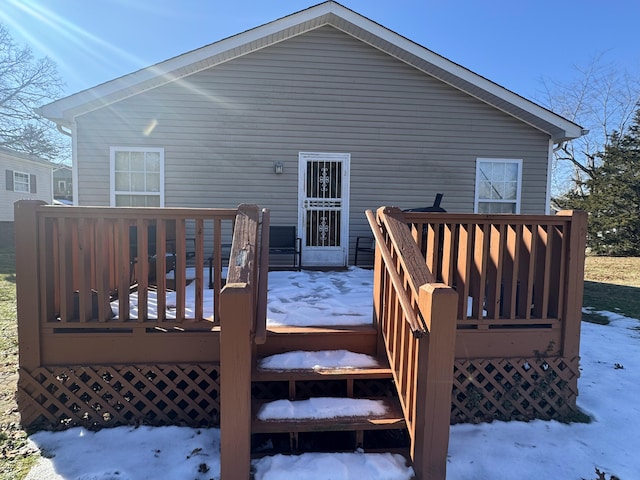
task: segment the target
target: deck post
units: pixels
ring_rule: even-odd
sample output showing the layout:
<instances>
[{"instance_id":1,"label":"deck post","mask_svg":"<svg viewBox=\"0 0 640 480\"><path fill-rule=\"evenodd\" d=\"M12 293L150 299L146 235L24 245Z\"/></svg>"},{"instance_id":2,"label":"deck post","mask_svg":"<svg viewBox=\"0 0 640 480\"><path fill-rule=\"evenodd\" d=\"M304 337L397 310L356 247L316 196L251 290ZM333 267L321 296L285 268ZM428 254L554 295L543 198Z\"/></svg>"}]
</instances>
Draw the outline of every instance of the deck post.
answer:
<instances>
[{"instance_id":1,"label":"deck post","mask_svg":"<svg viewBox=\"0 0 640 480\"><path fill-rule=\"evenodd\" d=\"M421 286L419 294L419 305L429 333L419 341L418 368L416 395L415 430L411 448L411 454L417 479L426 480L444 480L446 476L446 468L449 438L451 402L456 335L456 322L458 295L454 290L443 284L434 283Z\"/></svg>"},{"instance_id":2,"label":"deck post","mask_svg":"<svg viewBox=\"0 0 640 480\"><path fill-rule=\"evenodd\" d=\"M581 325L584 283L584 270L587 228L588 217L586 212L577 210L573 211L562 211L557 214L561 216L571 216L567 257L565 295L562 344L561 354L567 359L571 360L579 356L580 334Z\"/></svg>"},{"instance_id":3,"label":"deck post","mask_svg":"<svg viewBox=\"0 0 640 480\"><path fill-rule=\"evenodd\" d=\"M41 362L40 339L40 288L38 270L38 259L39 255L38 242L38 222L36 209L47 203L39 200L20 200L14 204L15 252L18 331L19 353L19 366L29 371L39 367Z\"/></svg>"},{"instance_id":4,"label":"deck post","mask_svg":"<svg viewBox=\"0 0 640 480\"><path fill-rule=\"evenodd\" d=\"M249 479L250 470L251 410L251 367L252 351L253 297L251 287L245 283L233 283L225 286L221 293L220 317L220 377L221 479Z\"/></svg>"}]
</instances>

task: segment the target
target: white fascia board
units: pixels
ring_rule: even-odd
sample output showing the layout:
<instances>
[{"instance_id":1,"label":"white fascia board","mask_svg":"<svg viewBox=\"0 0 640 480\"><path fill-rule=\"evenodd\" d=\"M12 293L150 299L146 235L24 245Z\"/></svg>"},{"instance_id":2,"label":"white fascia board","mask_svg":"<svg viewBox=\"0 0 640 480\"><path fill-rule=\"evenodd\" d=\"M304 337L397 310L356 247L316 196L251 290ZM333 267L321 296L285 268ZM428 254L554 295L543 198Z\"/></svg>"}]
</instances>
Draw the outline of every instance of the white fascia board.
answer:
<instances>
[{"instance_id":1,"label":"white fascia board","mask_svg":"<svg viewBox=\"0 0 640 480\"><path fill-rule=\"evenodd\" d=\"M317 6L288 16L180 55L151 66L123 76L40 107L38 113L48 118L64 124L73 120L66 117L65 112L99 98L103 98L118 92L157 78L163 76L167 77L163 84L173 81L180 77L170 75L172 72L207 59L221 53L235 49L304 22L331 12L338 5L332 2L327 2ZM154 83L155 88L159 83Z\"/></svg>"}]
</instances>

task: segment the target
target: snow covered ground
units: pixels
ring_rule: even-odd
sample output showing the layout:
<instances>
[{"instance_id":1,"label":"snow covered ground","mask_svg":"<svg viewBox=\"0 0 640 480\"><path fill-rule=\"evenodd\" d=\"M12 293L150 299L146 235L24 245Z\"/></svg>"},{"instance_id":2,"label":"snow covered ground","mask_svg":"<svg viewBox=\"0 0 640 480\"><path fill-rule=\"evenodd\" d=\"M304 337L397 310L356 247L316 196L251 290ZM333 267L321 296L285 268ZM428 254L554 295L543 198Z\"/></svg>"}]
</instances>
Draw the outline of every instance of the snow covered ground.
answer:
<instances>
[{"instance_id":1,"label":"snow covered ground","mask_svg":"<svg viewBox=\"0 0 640 480\"><path fill-rule=\"evenodd\" d=\"M596 479L595 469L629 480L640 478L640 457L637 453L640 437L640 321L608 312L611 322L606 326L582 323L579 407L594 420L590 423L565 425L554 421L508 422L474 425L456 425L451 428L447 479L452 480L592 480ZM219 478L219 431L215 429L194 429L183 427L121 427L95 432L75 428L62 432L40 432L31 436L31 440L43 453L43 457L27 478L33 480L142 480L147 479L206 480ZM269 320L270 324L326 324L327 319L335 324L341 321L365 323L371 319L371 296L372 274L367 270L354 268L345 273L317 272L274 272L270 273ZM411 473L400 456L355 452L344 454L307 454L295 457L278 455L253 462L257 480L304 479L346 480L351 479L402 480L410 478ZM339 352L326 358L302 355L292 359L280 358L273 362L305 362L312 366L353 365L365 360Z\"/></svg>"}]
</instances>

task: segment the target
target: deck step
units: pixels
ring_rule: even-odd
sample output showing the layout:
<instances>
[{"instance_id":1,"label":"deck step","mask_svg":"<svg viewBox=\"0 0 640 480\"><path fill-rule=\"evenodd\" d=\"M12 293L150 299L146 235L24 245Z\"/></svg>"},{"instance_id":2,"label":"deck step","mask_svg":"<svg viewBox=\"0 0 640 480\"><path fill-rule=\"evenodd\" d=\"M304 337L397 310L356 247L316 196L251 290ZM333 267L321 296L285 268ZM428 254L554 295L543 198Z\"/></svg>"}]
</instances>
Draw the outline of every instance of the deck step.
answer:
<instances>
[{"instance_id":1,"label":"deck step","mask_svg":"<svg viewBox=\"0 0 640 480\"><path fill-rule=\"evenodd\" d=\"M253 380L262 382L271 381L303 381L379 379L392 378L392 372L385 359L343 350L333 350L331 351L305 352L290 352L265 358L259 361L252 374Z\"/></svg>"},{"instance_id":2,"label":"deck step","mask_svg":"<svg viewBox=\"0 0 640 480\"><path fill-rule=\"evenodd\" d=\"M392 378L392 370L388 367L375 367L371 368L351 368L329 369L314 369L310 370L306 369L294 370L268 370L256 369L253 374L253 381L289 381L293 380L298 381L321 380L368 379L379 379Z\"/></svg>"},{"instance_id":3,"label":"deck step","mask_svg":"<svg viewBox=\"0 0 640 480\"><path fill-rule=\"evenodd\" d=\"M399 402L395 399L389 398L376 399L386 410L384 414L369 416L351 416L327 418L272 419L262 420L257 417L263 406L271 402L258 401L254 402L254 409L252 427L252 433L272 433L338 431L358 431L388 429L404 429L406 425Z\"/></svg>"},{"instance_id":4,"label":"deck step","mask_svg":"<svg viewBox=\"0 0 640 480\"><path fill-rule=\"evenodd\" d=\"M258 346L257 356L263 357L295 350L320 350L343 349L375 356L378 346L377 329L372 325L360 325L360 326L330 327L267 326L267 342Z\"/></svg>"},{"instance_id":5,"label":"deck step","mask_svg":"<svg viewBox=\"0 0 640 480\"><path fill-rule=\"evenodd\" d=\"M252 434L256 453L263 452L262 446L271 444L270 453L288 453L339 450L396 448L406 450L408 444L405 420L393 381L393 374L386 358L381 358L367 352L355 351L333 345L328 349L310 348L306 351L300 350L279 352L260 359L252 374L252 395L253 399ZM302 338L312 336L316 333L323 337L339 334L341 330L325 329L315 332L316 328L295 330L283 335ZM266 405L271 413L258 415ZM355 329L348 332L367 332L369 329ZM312 340L312 347L319 345ZM304 418L309 416L322 418Z\"/></svg>"}]
</instances>

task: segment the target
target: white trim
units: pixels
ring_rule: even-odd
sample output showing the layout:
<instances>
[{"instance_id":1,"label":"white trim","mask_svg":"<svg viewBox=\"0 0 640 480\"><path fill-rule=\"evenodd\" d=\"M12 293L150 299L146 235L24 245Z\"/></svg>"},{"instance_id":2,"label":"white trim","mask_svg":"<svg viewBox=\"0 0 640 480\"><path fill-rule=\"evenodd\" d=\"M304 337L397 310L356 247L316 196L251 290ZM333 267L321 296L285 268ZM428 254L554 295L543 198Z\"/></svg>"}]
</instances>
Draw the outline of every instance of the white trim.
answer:
<instances>
[{"instance_id":1,"label":"white trim","mask_svg":"<svg viewBox=\"0 0 640 480\"><path fill-rule=\"evenodd\" d=\"M488 199L479 199L480 163L494 163L517 164L518 168L515 205L516 214L520 214L521 204L522 174L522 169L523 163L522 159L500 158L486 158L478 157L476 161L475 188L474 195L474 213L478 213L478 205L480 201L491 203L506 203L511 204L515 201L511 199L506 200Z\"/></svg>"},{"instance_id":2,"label":"white trim","mask_svg":"<svg viewBox=\"0 0 640 480\"><path fill-rule=\"evenodd\" d=\"M31 175L30 173L16 170L12 170L13 176L13 192L22 193L31 193ZM19 175L26 176L26 184L27 190L16 190L16 175ZM24 182L18 182L22 185L24 185Z\"/></svg>"},{"instance_id":3,"label":"white trim","mask_svg":"<svg viewBox=\"0 0 640 480\"><path fill-rule=\"evenodd\" d=\"M298 157L298 235L302 240L302 257L303 265L310 266L348 266L349 243L350 163L351 153L321 152L299 152ZM317 250L317 257L310 257L309 252L305 253L305 240L306 236L305 221L306 210L304 204L306 197L306 164L308 160L316 160L340 161L342 165L342 184L340 210L341 220L340 231L341 247L342 251L338 253L336 247L310 247ZM326 248L326 252L320 251Z\"/></svg>"},{"instance_id":4,"label":"white trim","mask_svg":"<svg viewBox=\"0 0 640 480\"><path fill-rule=\"evenodd\" d=\"M110 206L116 206L115 174L115 153L119 151L132 152L159 153L160 159L160 190L157 194L160 199L160 207L164 207L164 148L150 147L111 146L109 156L110 163L109 170L110 181L109 185L110 195ZM157 192L120 192L120 194L154 196Z\"/></svg>"},{"instance_id":5,"label":"white trim","mask_svg":"<svg viewBox=\"0 0 640 480\"><path fill-rule=\"evenodd\" d=\"M547 187L545 202L546 202L545 209L545 214L549 216L551 209L551 197L552 179L553 169L554 149L554 145L553 140L549 140L548 153L547 179Z\"/></svg>"},{"instance_id":6,"label":"white trim","mask_svg":"<svg viewBox=\"0 0 640 480\"><path fill-rule=\"evenodd\" d=\"M73 206L79 206L79 192L78 169L77 142L77 125L75 119L71 124L72 150L72 183L73 181L72 190L72 198Z\"/></svg>"}]
</instances>

